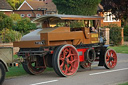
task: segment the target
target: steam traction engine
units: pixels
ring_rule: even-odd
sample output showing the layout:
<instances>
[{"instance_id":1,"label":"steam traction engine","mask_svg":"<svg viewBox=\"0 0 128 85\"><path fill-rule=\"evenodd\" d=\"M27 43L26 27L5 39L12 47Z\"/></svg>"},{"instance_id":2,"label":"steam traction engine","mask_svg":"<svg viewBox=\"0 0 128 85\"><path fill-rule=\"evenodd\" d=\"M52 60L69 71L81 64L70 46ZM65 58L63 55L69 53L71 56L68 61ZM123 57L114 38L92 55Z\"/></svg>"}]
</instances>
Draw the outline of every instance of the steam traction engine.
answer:
<instances>
[{"instance_id":1,"label":"steam traction engine","mask_svg":"<svg viewBox=\"0 0 128 85\"><path fill-rule=\"evenodd\" d=\"M66 15L45 15L32 21L34 22L38 22L42 23L42 28L44 29L38 29L22 37L21 41L14 42L14 47L20 47L20 49L18 53L17 52L18 56L22 56L24 60L24 62L22 63L24 70L28 73L33 75L41 73L47 68L45 67L53 67L55 72L60 76L68 76L72 75L77 72L79 65L83 68L87 68L91 66L91 64L95 61L99 61L99 66L105 66L105 68L110 69L114 68L116 66L117 62L117 56L115 51L111 49L107 49L107 46L105 45L105 41L100 35L100 30L98 29L100 25L100 20L103 20L103 18L98 16L86 16ZM83 27L79 27L73 28L68 26L75 21L80 22L84 22L85 26ZM90 25L91 27L91 23L93 23L93 25L97 31L98 32L91 32ZM63 26L55 25L59 23L63 23L64 25Z\"/></svg>"}]
</instances>

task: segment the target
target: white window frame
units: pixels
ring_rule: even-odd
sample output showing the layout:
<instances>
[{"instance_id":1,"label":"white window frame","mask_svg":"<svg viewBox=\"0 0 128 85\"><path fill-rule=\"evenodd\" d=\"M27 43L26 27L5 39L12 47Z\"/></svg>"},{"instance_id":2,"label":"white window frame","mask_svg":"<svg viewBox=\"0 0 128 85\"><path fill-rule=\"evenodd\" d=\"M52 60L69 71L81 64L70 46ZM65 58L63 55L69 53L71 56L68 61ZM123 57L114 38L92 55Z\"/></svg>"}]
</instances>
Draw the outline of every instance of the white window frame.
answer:
<instances>
[{"instance_id":1,"label":"white window frame","mask_svg":"<svg viewBox=\"0 0 128 85\"><path fill-rule=\"evenodd\" d=\"M27 14L28 17L31 17L33 15L31 14Z\"/></svg>"},{"instance_id":2,"label":"white window frame","mask_svg":"<svg viewBox=\"0 0 128 85\"><path fill-rule=\"evenodd\" d=\"M36 17L40 17L42 15L40 14L36 14Z\"/></svg>"},{"instance_id":3,"label":"white window frame","mask_svg":"<svg viewBox=\"0 0 128 85\"><path fill-rule=\"evenodd\" d=\"M20 14L21 17L25 17L25 14Z\"/></svg>"},{"instance_id":4,"label":"white window frame","mask_svg":"<svg viewBox=\"0 0 128 85\"><path fill-rule=\"evenodd\" d=\"M112 18L116 16L114 15L110 12L104 12L104 17L103 15L104 19L103 22L119 22L119 20L116 20ZM105 21L105 19L106 19L106 20Z\"/></svg>"}]
</instances>

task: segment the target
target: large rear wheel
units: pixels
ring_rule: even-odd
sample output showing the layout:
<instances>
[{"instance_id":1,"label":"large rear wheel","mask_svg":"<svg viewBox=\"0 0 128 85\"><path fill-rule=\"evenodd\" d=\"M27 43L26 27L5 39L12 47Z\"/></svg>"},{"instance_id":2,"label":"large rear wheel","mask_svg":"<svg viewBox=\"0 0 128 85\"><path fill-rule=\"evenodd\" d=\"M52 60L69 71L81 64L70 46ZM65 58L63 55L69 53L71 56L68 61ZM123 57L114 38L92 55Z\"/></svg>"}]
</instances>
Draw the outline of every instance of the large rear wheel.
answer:
<instances>
[{"instance_id":1,"label":"large rear wheel","mask_svg":"<svg viewBox=\"0 0 128 85\"><path fill-rule=\"evenodd\" d=\"M24 70L29 74L33 75L42 73L45 69L46 67L44 65L43 57L37 56L27 56L27 60L26 58L25 62L22 63Z\"/></svg>"},{"instance_id":2,"label":"large rear wheel","mask_svg":"<svg viewBox=\"0 0 128 85\"><path fill-rule=\"evenodd\" d=\"M53 56L53 67L55 71L59 76L63 76L64 77L72 75L76 73L78 69L79 63L79 58L78 53L75 47L71 45L63 45L59 47L58 47L54 53Z\"/></svg>"},{"instance_id":3,"label":"large rear wheel","mask_svg":"<svg viewBox=\"0 0 128 85\"><path fill-rule=\"evenodd\" d=\"M116 52L112 49L108 49L105 54L104 59L104 63L105 61L104 65L106 69L111 69L115 67L117 63L117 56Z\"/></svg>"},{"instance_id":4,"label":"large rear wheel","mask_svg":"<svg viewBox=\"0 0 128 85\"><path fill-rule=\"evenodd\" d=\"M4 65L0 62L0 85L2 85L3 82L5 78L5 71L6 73Z\"/></svg>"}]
</instances>

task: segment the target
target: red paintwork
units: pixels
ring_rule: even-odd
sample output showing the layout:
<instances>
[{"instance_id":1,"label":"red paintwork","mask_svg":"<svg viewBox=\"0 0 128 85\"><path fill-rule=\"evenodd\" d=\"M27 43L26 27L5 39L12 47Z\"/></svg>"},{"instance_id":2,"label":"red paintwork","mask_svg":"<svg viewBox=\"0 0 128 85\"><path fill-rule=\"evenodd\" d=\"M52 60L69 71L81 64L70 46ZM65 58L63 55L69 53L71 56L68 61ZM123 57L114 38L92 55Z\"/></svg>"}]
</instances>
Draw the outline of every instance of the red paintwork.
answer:
<instances>
[{"instance_id":1,"label":"red paintwork","mask_svg":"<svg viewBox=\"0 0 128 85\"><path fill-rule=\"evenodd\" d=\"M78 55L77 50L76 50L71 46L68 46L64 47L60 53L59 58L59 67L61 71L64 75L71 75L75 73L77 71L79 63L78 60L79 62L78 58Z\"/></svg>"},{"instance_id":2,"label":"red paintwork","mask_svg":"<svg viewBox=\"0 0 128 85\"><path fill-rule=\"evenodd\" d=\"M79 61L82 62L84 61L84 54L88 49L89 48L85 48L81 49L77 49L78 52L82 52L82 55L79 55Z\"/></svg>"},{"instance_id":3,"label":"red paintwork","mask_svg":"<svg viewBox=\"0 0 128 85\"><path fill-rule=\"evenodd\" d=\"M81 49L77 49L78 52L82 52L82 55L79 55L79 62L81 62L85 61L84 58L84 53L89 49L87 48L83 48ZM55 51L50 51L51 54L55 53L53 52ZM100 59L96 60L94 61L100 61L98 60Z\"/></svg>"}]
</instances>

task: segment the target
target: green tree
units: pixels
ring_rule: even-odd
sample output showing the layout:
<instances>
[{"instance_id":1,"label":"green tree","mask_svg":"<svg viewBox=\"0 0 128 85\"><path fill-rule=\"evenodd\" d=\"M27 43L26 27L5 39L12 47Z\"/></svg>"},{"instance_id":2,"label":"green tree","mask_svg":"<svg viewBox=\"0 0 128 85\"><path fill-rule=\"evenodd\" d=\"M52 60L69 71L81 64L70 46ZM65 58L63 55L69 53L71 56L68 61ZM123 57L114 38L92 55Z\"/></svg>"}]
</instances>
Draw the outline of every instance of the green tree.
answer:
<instances>
[{"instance_id":1,"label":"green tree","mask_svg":"<svg viewBox=\"0 0 128 85\"><path fill-rule=\"evenodd\" d=\"M110 43L114 45L120 45L122 37L121 39L121 27L118 27L117 24L110 24L110 25L106 27L110 28L110 35L109 33L110 39Z\"/></svg>"},{"instance_id":2,"label":"green tree","mask_svg":"<svg viewBox=\"0 0 128 85\"><path fill-rule=\"evenodd\" d=\"M9 17L5 18L4 18L3 22L4 24L4 28L6 28L11 29L13 25L13 20Z\"/></svg>"},{"instance_id":3,"label":"green tree","mask_svg":"<svg viewBox=\"0 0 128 85\"><path fill-rule=\"evenodd\" d=\"M25 0L7 0L7 1L11 6L13 9L17 9L23 2Z\"/></svg>"},{"instance_id":4,"label":"green tree","mask_svg":"<svg viewBox=\"0 0 128 85\"><path fill-rule=\"evenodd\" d=\"M4 30L0 31L1 36L0 34L0 38L1 38L3 43L7 43L16 41L20 40L22 36L21 33L20 33L17 31L15 31L11 29L5 29L7 28L3 29Z\"/></svg>"},{"instance_id":5,"label":"green tree","mask_svg":"<svg viewBox=\"0 0 128 85\"><path fill-rule=\"evenodd\" d=\"M4 23L3 22L4 18L8 17L7 16L1 12L0 13L0 29L1 31L4 27Z\"/></svg>"},{"instance_id":6,"label":"green tree","mask_svg":"<svg viewBox=\"0 0 128 85\"><path fill-rule=\"evenodd\" d=\"M102 1L100 0L53 0L53 1L56 5L59 13L62 14L67 14L82 15L95 15L97 11L97 7L100 2Z\"/></svg>"},{"instance_id":7,"label":"green tree","mask_svg":"<svg viewBox=\"0 0 128 85\"><path fill-rule=\"evenodd\" d=\"M26 34L30 32L30 30L32 30L36 29L36 26L33 22L32 24L29 18L25 18L23 19L22 19L18 21L17 20L17 24L15 28L14 29L14 30L19 31L23 34Z\"/></svg>"},{"instance_id":8,"label":"green tree","mask_svg":"<svg viewBox=\"0 0 128 85\"><path fill-rule=\"evenodd\" d=\"M0 32L3 28L7 28L11 29L13 25L13 22L11 18L2 13L0 13Z\"/></svg>"},{"instance_id":9,"label":"green tree","mask_svg":"<svg viewBox=\"0 0 128 85\"><path fill-rule=\"evenodd\" d=\"M15 22L21 20L21 16L18 14L11 14L10 16L13 21Z\"/></svg>"}]
</instances>

